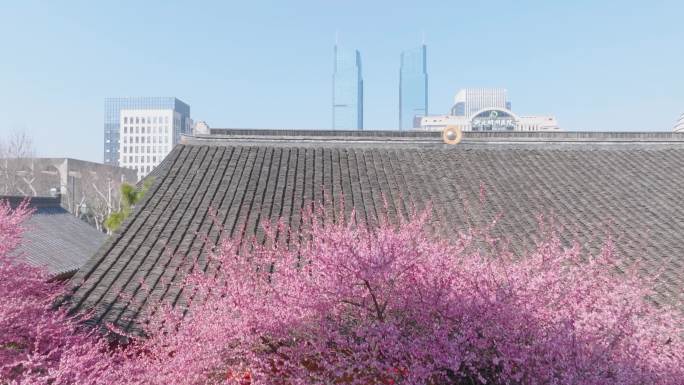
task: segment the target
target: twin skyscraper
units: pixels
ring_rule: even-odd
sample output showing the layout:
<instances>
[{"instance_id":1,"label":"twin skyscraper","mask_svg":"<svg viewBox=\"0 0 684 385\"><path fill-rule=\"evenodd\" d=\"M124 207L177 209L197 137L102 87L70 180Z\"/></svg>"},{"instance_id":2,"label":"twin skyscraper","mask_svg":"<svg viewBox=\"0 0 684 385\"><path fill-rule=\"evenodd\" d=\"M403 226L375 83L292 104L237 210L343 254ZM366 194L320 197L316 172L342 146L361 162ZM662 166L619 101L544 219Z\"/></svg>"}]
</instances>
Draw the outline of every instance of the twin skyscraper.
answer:
<instances>
[{"instance_id":1,"label":"twin skyscraper","mask_svg":"<svg viewBox=\"0 0 684 385\"><path fill-rule=\"evenodd\" d=\"M364 129L363 118L363 82L361 56L358 50L340 48L336 43L334 50L333 91L333 110L332 129L355 129L360 130ZM428 114L428 77L426 67L426 44L416 48L402 52L400 58L399 83L399 107L398 126L399 130L408 130L420 127L420 119Z\"/></svg>"}]
</instances>

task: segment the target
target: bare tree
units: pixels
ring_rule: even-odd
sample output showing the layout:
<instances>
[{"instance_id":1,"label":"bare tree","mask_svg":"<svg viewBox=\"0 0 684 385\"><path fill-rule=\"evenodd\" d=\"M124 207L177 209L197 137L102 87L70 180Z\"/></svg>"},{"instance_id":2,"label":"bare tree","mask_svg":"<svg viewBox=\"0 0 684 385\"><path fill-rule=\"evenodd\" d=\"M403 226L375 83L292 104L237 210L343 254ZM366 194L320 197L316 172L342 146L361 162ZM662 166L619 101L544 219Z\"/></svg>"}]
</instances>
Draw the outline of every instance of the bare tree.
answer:
<instances>
[{"instance_id":1,"label":"bare tree","mask_svg":"<svg viewBox=\"0 0 684 385\"><path fill-rule=\"evenodd\" d=\"M121 171L111 167L72 159L56 158L35 158L32 140L25 132L15 132L7 138L0 138L0 195L38 196L47 194L54 190L61 195L61 205L74 215L86 221L101 231L105 231L104 222L109 215L121 209L120 189L123 182L136 182L132 180L126 180Z\"/></svg>"},{"instance_id":2,"label":"bare tree","mask_svg":"<svg viewBox=\"0 0 684 385\"><path fill-rule=\"evenodd\" d=\"M0 157L5 158L31 158L35 156L35 152L32 138L23 131L14 131L8 138L4 139L0 138Z\"/></svg>"},{"instance_id":3,"label":"bare tree","mask_svg":"<svg viewBox=\"0 0 684 385\"><path fill-rule=\"evenodd\" d=\"M21 131L17 131L4 138L0 138L0 192L5 195L12 194L18 192L24 195L36 197L37 193L33 185L35 178L33 159L35 156L35 151L33 145L33 141L29 135Z\"/></svg>"},{"instance_id":4,"label":"bare tree","mask_svg":"<svg viewBox=\"0 0 684 385\"><path fill-rule=\"evenodd\" d=\"M120 210L120 194L121 178L116 176L114 172L103 172L86 171L77 173L70 173L67 185L63 187L66 208L75 215L85 220L95 226L98 230L105 231L103 224L106 218L113 212Z\"/></svg>"}]
</instances>

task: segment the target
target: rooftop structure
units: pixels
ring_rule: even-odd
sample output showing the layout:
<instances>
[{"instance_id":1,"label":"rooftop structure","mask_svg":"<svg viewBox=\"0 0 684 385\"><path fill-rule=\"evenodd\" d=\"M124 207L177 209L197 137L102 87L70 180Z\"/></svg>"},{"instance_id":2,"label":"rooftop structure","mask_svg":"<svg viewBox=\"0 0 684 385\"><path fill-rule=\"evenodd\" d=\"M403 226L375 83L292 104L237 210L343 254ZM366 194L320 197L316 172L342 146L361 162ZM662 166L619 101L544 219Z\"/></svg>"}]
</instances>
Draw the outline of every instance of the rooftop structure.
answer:
<instances>
[{"instance_id":1,"label":"rooftop structure","mask_svg":"<svg viewBox=\"0 0 684 385\"><path fill-rule=\"evenodd\" d=\"M16 253L20 257L33 266L46 268L51 276L58 279L70 278L98 249L105 241L106 235L70 214L60 204L60 197L34 197L12 196L0 196L0 201L7 199L12 207L16 207L25 199L29 199L29 204L35 211L25 225L22 241Z\"/></svg>"},{"instance_id":2,"label":"rooftop structure","mask_svg":"<svg viewBox=\"0 0 684 385\"><path fill-rule=\"evenodd\" d=\"M200 135L209 134L210 132L210 128L207 122L203 121L196 121L193 127L193 134L196 135Z\"/></svg>"},{"instance_id":3,"label":"rooftop structure","mask_svg":"<svg viewBox=\"0 0 684 385\"><path fill-rule=\"evenodd\" d=\"M684 167L684 134L658 132L646 133L554 132L466 132L460 145L446 145L438 132L410 131L312 131L211 129L212 135L184 137L159 167L153 185L135 211L72 279L73 289L69 298L73 310L93 310L91 322L100 325L110 322L124 330L135 332L142 313L163 301L177 305L185 303L186 297L177 284L197 256L204 263L205 241L215 243L220 236L253 235L263 240L260 222L283 219L296 231L302 224L302 207L326 199L331 216L340 216L340 200L345 199L343 215L348 217L355 209L358 221L375 227L380 215L388 215L391 221L408 214L413 204L418 209L432 208L432 228L437 236L448 238L456 230L468 228L469 223L485 224L501 213L493 234L507 239L516 254L532 248L538 239L538 214L550 215L562 229L563 242L578 241L587 252L598 253L606 235L613 235L618 253L629 261L638 261L646 274L659 273L656 301L669 302L681 295L684 284ZM481 185L485 187L488 196L485 206L469 205L469 210L463 209L467 202L477 202Z\"/></svg>"},{"instance_id":4,"label":"rooftop structure","mask_svg":"<svg viewBox=\"0 0 684 385\"><path fill-rule=\"evenodd\" d=\"M684 132L684 113L682 113L682 114L679 118L673 129L674 132Z\"/></svg>"}]
</instances>

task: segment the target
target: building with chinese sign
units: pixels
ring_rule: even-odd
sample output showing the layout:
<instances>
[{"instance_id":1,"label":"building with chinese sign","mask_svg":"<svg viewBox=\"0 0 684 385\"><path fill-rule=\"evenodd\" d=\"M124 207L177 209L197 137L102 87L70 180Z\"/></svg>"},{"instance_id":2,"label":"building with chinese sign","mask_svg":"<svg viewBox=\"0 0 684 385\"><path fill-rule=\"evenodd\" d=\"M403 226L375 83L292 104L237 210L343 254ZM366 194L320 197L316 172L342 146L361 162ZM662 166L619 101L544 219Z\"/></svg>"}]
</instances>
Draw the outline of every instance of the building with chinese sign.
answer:
<instances>
[{"instance_id":1,"label":"building with chinese sign","mask_svg":"<svg viewBox=\"0 0 684 385\"><path fill-rule=\"evenodd\" d=\"M518 116L511 111L503 108L485 108L469 117L453 115L425 116L421 121L421 129L430 131L437 130L442 130L448 126L454 126L458 127L463 131L559 131L560 128L555 117L551 116Z\"/></svg>"},{"instance_id":2,"label":"building with chinese sign","mask_svg":"<svg viewBox=\"0 0 684 385\"><path fill-rule=\"evenodd\" d=\"M450 109L450 113L446 115L425 116L421 120L420 128L427 131L442 130L448 126L457 126L463 131L556 131L560 130L555 116L521 116L514 113L511 109L511 103L508 99L507 90L500 88L467 88L459 91L454 100L454 106Z\"/></svg>"}]
</instances>

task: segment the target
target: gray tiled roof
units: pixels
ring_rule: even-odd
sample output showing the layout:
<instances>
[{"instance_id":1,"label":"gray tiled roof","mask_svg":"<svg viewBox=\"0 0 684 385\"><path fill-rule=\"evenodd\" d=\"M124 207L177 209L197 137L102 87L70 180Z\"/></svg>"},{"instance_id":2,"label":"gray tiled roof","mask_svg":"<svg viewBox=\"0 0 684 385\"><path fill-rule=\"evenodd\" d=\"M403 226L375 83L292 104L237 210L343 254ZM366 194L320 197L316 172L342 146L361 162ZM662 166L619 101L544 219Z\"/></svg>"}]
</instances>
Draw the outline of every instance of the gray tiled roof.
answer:
<instances>
[{"instance_id":1,"label":"gray tiled roof","mask_svg":"<svg viewBox=\"0 0 684 385\"><path fill-rule=\"evenodd\" d=\"M60 198L42 197L32 197L29 204L35 210L32 216L25 224L25 231L23 235L23 240L16 252L31 265L45 267L52 276L60 278L69 277L87 261L100 247L106 239L106 235L75 217L60 206ZM0 200L9 200L12 206L16 206L25 197L12 197L0 196Z\"/></svg>"},{"instance_id":2,"label":"gray tiled roof","mask_svg":"<svg viewBox=\"0 0 684 385\"><path fill-rule=\"evenodd\" d=\"M646 272L662 271L657 301L669 301L683 293L684 281L684 134L665 133L466 133L463 143L451 146L442 143L438 133L222 130L212 130L213 136L186 137L172 152L157 173L152 189L123 226L73 278L72 308L76 310L94 310L93 323L110 322L130 331L142 309L163 300L178 303L184 299L175 284L192 259L202 253L204 234L213 241L219 234L209 212L214 209L226 232L234 236L241 231L261 237L260 221L284 217L295 230L301 225L301 209L307 202L345 198L346 215L355 208L359 220L374 225L386 206L390 217L408 213L410 200L419 210L431 201L435 233L447 237L453 229L464 228L469 218L483 223L502 212L495 233L507 237L516 252L533 246L538 237L537 214L555 215L557 224L564 226L566 240L575 237L590 251L597 252L607 231L614 236L619 253L630 261L639 261ZM481 184L486 187L488 204L482 210L472 203L466 215L463 202L477 202Z\"/></svg>"}]
</instances>

